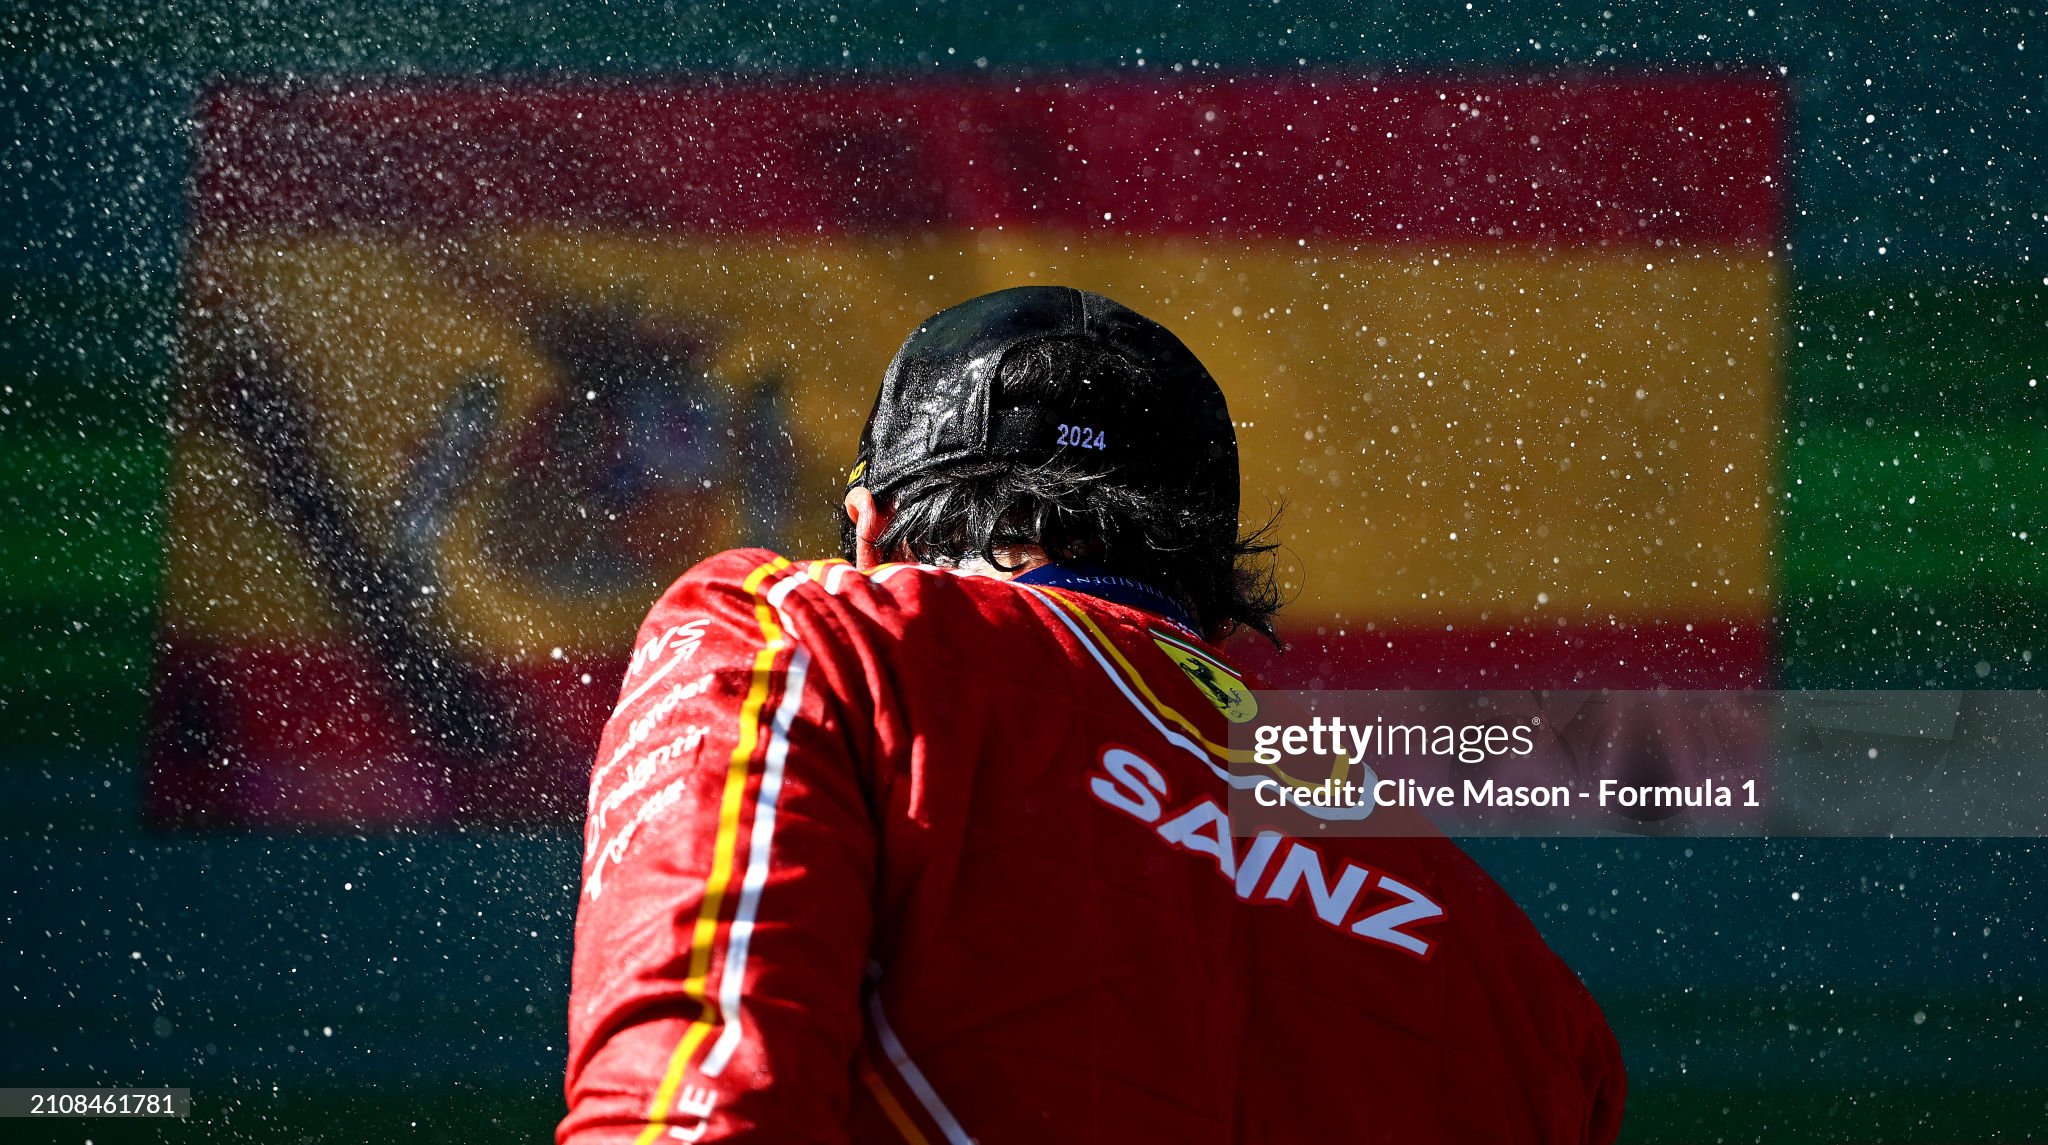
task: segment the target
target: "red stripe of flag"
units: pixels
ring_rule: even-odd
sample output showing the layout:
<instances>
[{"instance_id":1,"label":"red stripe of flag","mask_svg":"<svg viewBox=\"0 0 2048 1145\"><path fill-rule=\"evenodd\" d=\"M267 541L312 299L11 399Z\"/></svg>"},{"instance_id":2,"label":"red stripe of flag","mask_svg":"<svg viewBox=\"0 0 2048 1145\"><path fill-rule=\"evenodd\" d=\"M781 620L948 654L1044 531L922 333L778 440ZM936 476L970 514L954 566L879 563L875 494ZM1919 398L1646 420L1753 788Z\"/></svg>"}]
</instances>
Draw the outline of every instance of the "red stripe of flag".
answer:
<instances>
[{"instance_id":1,"label":"red stripe of flag","mask_svg":"<svg viewBox=\"0 0 2048 1145\"><path fill-rule=\"evenodd\" d=\"M220 86L205 99L194 214L210 227L297 226L447 227L489 222L559 221L725 233L834 234L967 227L1042 227L1081 233L1228 236L1390 242L1771 244L1782 223L1785 88L1772 80L1705 77L1502 79L1264 78L1249 75L1222 80L1146 82L1091 77L1029 82L842 82L470 85L374 81L327 87Z\"/></svg>"},{"instance_id":2,"label":"red stripe of flag","mask_svg":"<svg viewBox=\"0 0 2048 1145\"><path fill-rule=\"evenodd\" d=\"M1289 646L1284 655L1256 637L1240 636L1229 647L1232 656L1270 686L1303 689L1500 689L1657 688L1735 690L1767 687L1771 646L1769 630L1758 622L1658 620L1608 626L1527 627L1458 626L1452 629L1378 626L1373 630L1282 631Z\"/></svg>"}]
</instances>

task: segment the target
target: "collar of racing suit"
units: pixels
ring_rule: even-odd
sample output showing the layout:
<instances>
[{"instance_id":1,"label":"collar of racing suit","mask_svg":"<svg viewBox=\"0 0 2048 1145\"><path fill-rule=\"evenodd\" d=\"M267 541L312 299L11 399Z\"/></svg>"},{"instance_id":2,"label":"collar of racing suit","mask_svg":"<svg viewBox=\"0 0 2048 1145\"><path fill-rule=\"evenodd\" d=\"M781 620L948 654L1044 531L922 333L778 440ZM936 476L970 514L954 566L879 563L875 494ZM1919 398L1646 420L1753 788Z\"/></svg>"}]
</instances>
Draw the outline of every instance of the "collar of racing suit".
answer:
<instances>
[{"instance_id":1,"label":"collar of racing suit","mask_svg":"<svg viewBox=\"0 0 2048 1145\"><path fill-rule=\"evenodd\" d=\"M1200 636L1185 608L1153 586L1093 565L1069 568L1047 563L1017 575L1011 580L1020 583L1071 590L1155 614L1191 635Z\"/></svg>"}]
</instances>

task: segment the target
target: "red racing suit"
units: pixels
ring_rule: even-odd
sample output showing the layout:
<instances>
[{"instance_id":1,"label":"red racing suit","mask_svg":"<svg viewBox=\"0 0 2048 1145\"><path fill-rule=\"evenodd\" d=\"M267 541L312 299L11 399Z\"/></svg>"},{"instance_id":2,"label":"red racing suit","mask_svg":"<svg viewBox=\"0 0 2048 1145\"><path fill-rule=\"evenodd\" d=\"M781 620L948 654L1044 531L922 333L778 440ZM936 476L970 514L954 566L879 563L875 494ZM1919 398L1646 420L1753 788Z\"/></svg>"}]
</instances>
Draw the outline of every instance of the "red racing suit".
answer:
<instances>
[{"instance_id":1,"label":"red racing suit","mask_svg":"<svg viewBox=\"0 0 2048 1145\"><path fill-rule=\"evenodd\" d=\"M868 1142L1609 1142L1618 1131L1624 1082L1616 1044L1592 998L1506 894L1446 838L1233 839L1221 818L1226 786L1208 752L1228 740L1225 717L1186 659L1234 673L1222 655L1156 614L1078 592L901 564L861 573L840 560L798 563L755 549L716 555L673 584L647 617L592 772L573 969L563 1145L655 1141Z\"/></svg>"}]
</instances>

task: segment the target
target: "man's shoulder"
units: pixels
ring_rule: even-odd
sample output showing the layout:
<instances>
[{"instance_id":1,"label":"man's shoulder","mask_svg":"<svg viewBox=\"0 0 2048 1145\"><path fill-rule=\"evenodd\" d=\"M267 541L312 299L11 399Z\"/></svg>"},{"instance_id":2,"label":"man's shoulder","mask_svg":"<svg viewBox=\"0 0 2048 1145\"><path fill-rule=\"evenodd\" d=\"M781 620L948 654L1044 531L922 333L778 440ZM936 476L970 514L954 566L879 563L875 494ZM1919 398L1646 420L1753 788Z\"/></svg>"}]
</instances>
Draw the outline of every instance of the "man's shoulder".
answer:
<instances>
[{"instance_id":1,"label":"man's shoulder","mask_svg":"<svg viewBox=\"0 0 2048 1145\"><path fill-rule=\"evenodd\" d=\"M752 593L817 563L793 558L768 548L750 547L725 550L704 558L687 570L670 585L663 597L695 592L730 590Z\"/></svg>"},{"instance_id":2,"label":"man's shoulder","mask_svg":"<svg viewBox=\"0 0 2048 1145\"><path fill-rule=\"evenodd\" d=\"M677 579L663 596L665 602L709 594L758 598L780 608L794 602L862 615L901 619L932 611L959 622L998 621L1008 610L1001 606L1024 607L1021 595L1001 580L943 568L912 564L887 564L863 570L840 558L796 559L762 547L728 550L704 559Z\"/></svg>"},{"instance_id":3,"label":"man's shoulder","mask_svg":"<svg viewBox=\"0 0 2048 1145\"><path fill-rule=\"evenodd\" d=\"M674 595L680 590L710 587L758 587L763 582L797 563L777 552L764 548L742 548L723 551L705 558L692 566L673 582L665 595Z\"/></svg>"}]
</instances>

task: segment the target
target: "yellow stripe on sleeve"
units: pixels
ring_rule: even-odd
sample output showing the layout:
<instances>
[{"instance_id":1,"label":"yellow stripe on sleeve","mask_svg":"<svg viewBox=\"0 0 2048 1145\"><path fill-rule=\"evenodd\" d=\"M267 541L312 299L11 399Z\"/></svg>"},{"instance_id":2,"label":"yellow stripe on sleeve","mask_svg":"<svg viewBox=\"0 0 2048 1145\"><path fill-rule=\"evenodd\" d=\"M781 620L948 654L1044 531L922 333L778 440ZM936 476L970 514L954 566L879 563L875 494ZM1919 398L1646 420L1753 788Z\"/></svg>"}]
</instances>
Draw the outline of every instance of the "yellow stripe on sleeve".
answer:
<instances>
[{"instance_id":1,"label":"yellow stripe on sleeve","mask_svg":"<svg viewBox=\"0 0 2048 1145\"><path fill-rule=\"evenodd\" d=\"M670 1058L647 1115L648 1123L636 1140L636 1145L651 1145L667 1125L666 1119L689 1062L712 1030L724 1020L707 988L711 956L724 900L734 871L738 831L751 761L760 742L761 713L766 703L775 657L787 645L773 612L760 590L765 579L792 566L788 560L778 557L754 569L742 586L754 600L756 618L764 637L763 647L755 654L749 690L740 711L737 741L732 752L722 795L712 867L692 935L689 974L682 985L685 995L697 1003L700 1016L691 1022Z\"/></svg>"},{"instance_id":2,"label":"yellow stripe on sleeve","mask_svg":"<svg viewBox=\"0 0 2048 1145\"><path fill-rule=\"evenodd\" d=\"M929 1140L923 1133L876 1069L864 1059L859 1062L859 1073L888 1118L910 1145L930 1145Z\"/></svg>"}]
</instances>

